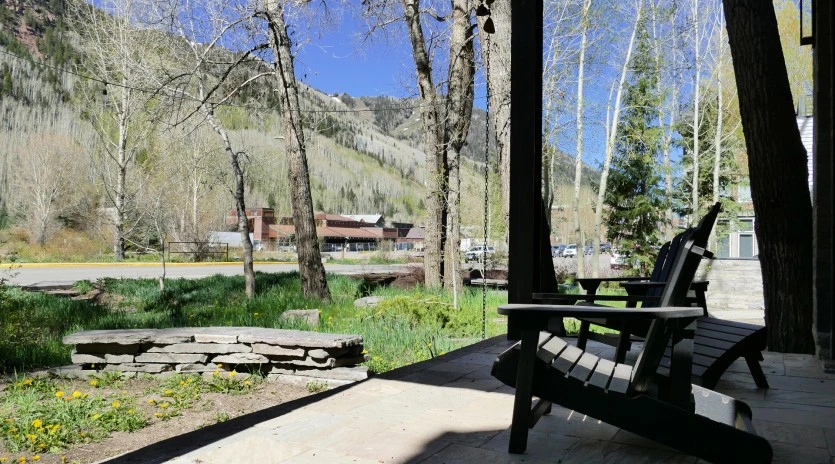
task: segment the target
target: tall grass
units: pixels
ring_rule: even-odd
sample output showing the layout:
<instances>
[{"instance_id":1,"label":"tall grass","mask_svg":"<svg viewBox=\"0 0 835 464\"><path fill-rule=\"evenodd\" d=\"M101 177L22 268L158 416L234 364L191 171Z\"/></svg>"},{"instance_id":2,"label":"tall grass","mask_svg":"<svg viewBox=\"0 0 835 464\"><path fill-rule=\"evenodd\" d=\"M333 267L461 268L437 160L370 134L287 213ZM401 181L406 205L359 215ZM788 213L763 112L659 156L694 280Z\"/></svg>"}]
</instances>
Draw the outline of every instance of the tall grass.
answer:
<instances>
[{"instance_id":1,"label":"tall grass","mask_svg":"<svg viewBox=\"0 0 835 464\"><path fill-rule=\"evenodd\" d=\"M70 348L60 342L64 335L81 330L104 329L226 326L243 326L302 329L363 335L370 359L369 365L372 370L379 372L429 358L481 339L481 292L477 289L464 290L457 310L452 307L452 296L441 291L370 288L360 279L336 275L327 276L333 300L328 302L305 298L301 293L298 273L270 274L256 273L258 295L250 300L245 297L243 276L214 276L201 279L176 279L167 282L166 291L161 292L155 279L105 279L99 283L106 289L105 303L66 300L47 295L7 289L0 294L0 327L4 336L0 340L0 372L20 371L69 363ZM486 327L487 337L503 333L505 324L496 312L496 306L506 302L505 292L489 291L487 304ZM281 314L290 309L320 309L319 327L308 327L296 320L282 319ZM385 296L388 302L369 309L354 308L354 299L371 294Z\"/></svg>"}]
</instances>

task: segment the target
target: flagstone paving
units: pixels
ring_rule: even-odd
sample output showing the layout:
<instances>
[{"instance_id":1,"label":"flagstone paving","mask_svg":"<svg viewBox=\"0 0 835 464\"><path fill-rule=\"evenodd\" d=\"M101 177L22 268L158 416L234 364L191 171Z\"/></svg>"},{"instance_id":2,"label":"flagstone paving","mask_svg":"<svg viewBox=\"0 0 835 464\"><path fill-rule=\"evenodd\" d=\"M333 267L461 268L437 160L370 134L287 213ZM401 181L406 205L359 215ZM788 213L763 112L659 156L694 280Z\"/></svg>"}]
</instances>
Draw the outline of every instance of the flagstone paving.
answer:
<instances>
[{"instance_id":1,"label":"flagstone paving","mask_svg":"<svg viewBox=\"0 0 835 464\"><path fill-rule=\"evenodd\" d=\"M699 460L591 418L556 406L530 433L526 455L507 454L514 391L492 378L489 372L494 357L510 345L503 337L497 337L423 363L403 368L368 380L183 435L112 460L121 463L171 462L176 464L217 463L394 463L409 462L434 463L601 463L608 462L649 463L661 462L693 463ZM772 389L757 389L743 361L733 364L716 389L747 402L753 409L754 423L759 433L773 443L775 463L835 463L835 374L825 374L813 356L766 353L763 365ZM590 343L590 350L605 354L612 348Z\"/></svg>"}]
</instances>

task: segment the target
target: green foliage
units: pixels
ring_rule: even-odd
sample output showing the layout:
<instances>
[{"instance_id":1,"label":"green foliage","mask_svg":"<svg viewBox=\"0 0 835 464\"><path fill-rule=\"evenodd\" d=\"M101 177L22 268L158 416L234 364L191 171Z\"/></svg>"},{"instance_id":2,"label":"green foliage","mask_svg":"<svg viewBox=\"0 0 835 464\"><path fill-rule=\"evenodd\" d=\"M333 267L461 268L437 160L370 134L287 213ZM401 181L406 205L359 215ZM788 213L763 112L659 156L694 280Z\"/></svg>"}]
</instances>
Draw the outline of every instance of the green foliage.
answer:
<instances>
[{"instance_id":1,"label":"green foliage","mask_svg":"<svg viewBox=\"0 0 835 464\"><path fill-rule=\"evenodd\" d=\"M625 85L624 108L617 130L618 135L609 176L605 200L607 211L605 222L611 239L629 262L637 261L643 272L652 266L656 252L655 247L660 241L660 229L657 225L662 221L666 203L661 186L661 175L658 165L658 157L661 151L662 133L659 124L658 108L662 98L656 90L658 76L653 59L650 39L645 19L639 27L637 48L629 67L633 70L630 81Z\"/></svg>"},{"instance_id":2,"label":"green foliage","mask_svg":"<svg viewBox=\"0 0 835 464\"><path fill-rule=\"evenodd\" d=\"M311 381L306 384L306 389L307 387L308 392L313 394L323 392L328 390L329 386L327 382L323 382Z\"/></svg>"}]
</instances>

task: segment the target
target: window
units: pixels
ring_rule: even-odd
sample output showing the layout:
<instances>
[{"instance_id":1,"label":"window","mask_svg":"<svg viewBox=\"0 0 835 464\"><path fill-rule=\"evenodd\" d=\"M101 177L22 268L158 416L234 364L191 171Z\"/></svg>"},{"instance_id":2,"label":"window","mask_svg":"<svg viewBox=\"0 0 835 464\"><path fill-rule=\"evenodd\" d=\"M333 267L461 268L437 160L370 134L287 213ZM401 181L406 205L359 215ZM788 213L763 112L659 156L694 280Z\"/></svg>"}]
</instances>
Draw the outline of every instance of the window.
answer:
<instances>
[{"instance_id":1,"label":"window","mask_svg":"<svg viewBox=\"0 0 835 464\"><path fill-rule=\"evenodd\" d=\"M738 185L738 195L737 202L751 202L752 200L750 185Z\"/></svg>"}]
</instances>

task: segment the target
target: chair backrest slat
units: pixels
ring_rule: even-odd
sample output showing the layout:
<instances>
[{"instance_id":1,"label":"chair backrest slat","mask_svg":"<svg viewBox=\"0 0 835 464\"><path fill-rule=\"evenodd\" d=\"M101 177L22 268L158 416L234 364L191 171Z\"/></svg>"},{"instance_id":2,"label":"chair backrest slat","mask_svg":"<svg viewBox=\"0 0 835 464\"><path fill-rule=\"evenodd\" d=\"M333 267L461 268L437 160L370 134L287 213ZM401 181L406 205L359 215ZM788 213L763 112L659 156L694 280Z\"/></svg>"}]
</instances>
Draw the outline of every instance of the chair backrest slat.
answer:
<instances>
[{"instance_id":1,"label":"chair backrest slat","mask_svg":"<svg viewBox=\"0 0 835 464\"><path fill-rule=\"evenodd\" d=\"M664 287L658 306L684 306L689 289L697 270L712 229L721 207L718 202L714 206L695 228L685 231L682 238L682 243L678 251L672 259L668 283ZM671 330L666 320L654 320L651 324L641 352L635 364L630 391L641 392L645 391L653 384L653 378L671 336Z\"/></svg>"}]
</instances>

